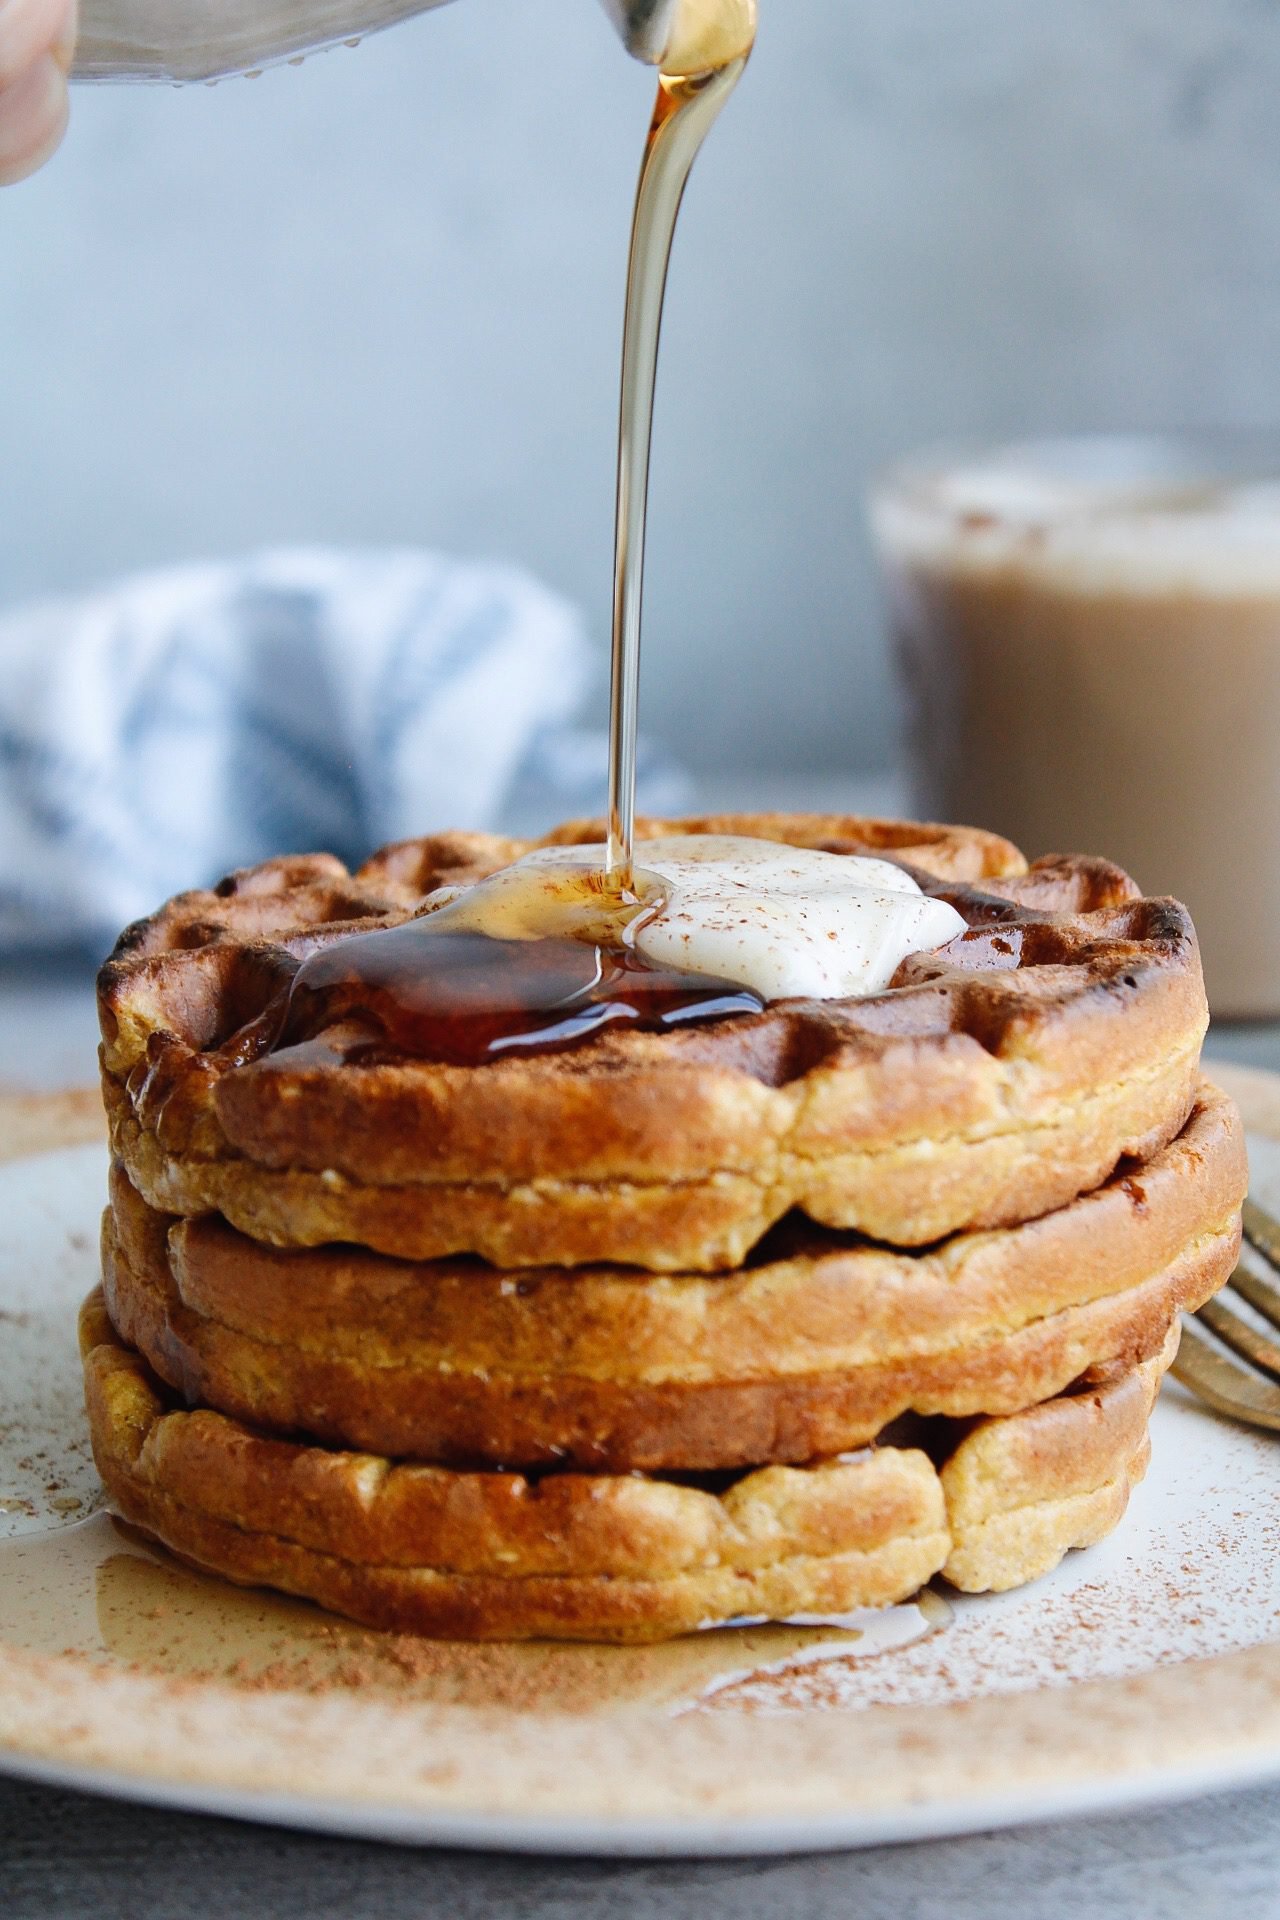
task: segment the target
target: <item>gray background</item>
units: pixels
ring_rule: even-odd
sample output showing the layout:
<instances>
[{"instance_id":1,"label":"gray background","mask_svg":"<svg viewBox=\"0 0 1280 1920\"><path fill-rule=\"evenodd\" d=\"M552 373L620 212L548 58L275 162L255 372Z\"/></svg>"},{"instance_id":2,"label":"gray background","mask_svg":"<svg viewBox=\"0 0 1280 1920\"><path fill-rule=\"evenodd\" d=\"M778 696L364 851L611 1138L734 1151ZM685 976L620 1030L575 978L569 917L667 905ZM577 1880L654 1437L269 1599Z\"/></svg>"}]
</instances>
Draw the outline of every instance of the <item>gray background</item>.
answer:
<instances>
[{"instance_id":1,"label":"gray background","mask_svg":"<svg viewBox=\"0 0 1280 1920\"><path fill-rule=\"evenodd\" d=\"M1050 9L1015 0L764 0L762 40L749 77L699 167L678 249L658 424L645 724L697 767L874 769L890 757L890 690L859 506L866 474L893 453L934 436L1046 426L1264 421L1276 414L1280 304L1280 7L1270 0L1067 0ZM652 81L621 55L593 0L466 0L350 50L218 88L80 90L69 145L44 175L0 197L0 602L164 558L231 551L265 540L415 541L520 558L584 603L603 642L607 618L616 368L627 218Z\"/></svg>"}]
</instances>

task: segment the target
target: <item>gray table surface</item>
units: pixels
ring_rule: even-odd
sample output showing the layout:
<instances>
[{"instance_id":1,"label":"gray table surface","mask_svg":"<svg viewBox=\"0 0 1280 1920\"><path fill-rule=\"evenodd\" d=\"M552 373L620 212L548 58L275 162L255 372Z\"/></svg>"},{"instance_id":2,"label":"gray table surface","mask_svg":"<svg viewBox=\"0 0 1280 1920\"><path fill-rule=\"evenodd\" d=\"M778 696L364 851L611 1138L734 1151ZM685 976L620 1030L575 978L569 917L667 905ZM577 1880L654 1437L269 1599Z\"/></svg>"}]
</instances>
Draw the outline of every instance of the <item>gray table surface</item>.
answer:
<instances>
[{"instance_id":1,"label":"gray table surface","mask_svg":"<svg viewBox=\"0 0 1280 1920\"><path fill-rule=\"evenodd\" d=\"M1063 1920L1119 1920L1119 1916L1172 1920L1270 1920L1280 1912L1280 1794L1259 1790L1133 1817L1054 1825L903 1848L768 1861L628 1863L554 1861L382 1848L125 1807L29 1786L0 1783L0 1903L13 1920L321 1920L340 1915L352 1920L468 1920L509 1915L524 1920L819 1920Z\"/></svg>"},{"instance_id":2,"label":"gray table surface","mask_svg":"<svg viewBox=\"0 0 1280 1920\"><path fill-rule=\"evenodd\" d=\"M398 1920L398 1916L520 1916L522 1920L606 1920L702 1919L840 1920L988 1920L997 1913L1033 1920L1070 1912L1091 1920L1120 1916L1280 1920L1280 1789L1240 1792L1169 1809L858 1854L760 1862L680 1863L561 1862L379 1848L142 1809L0 1779L0 1920L187 1920L269 1916L271 1920L318 1920L340 1914L355 1920ZM0 1085L48 1088L81 1084L92 1076L95 1028L88 970L81 964L0 965ZM1209 1050L1220 1057L1280 1069L1279 1024L1214 1029Z\"/></svg>"}]
</instances>

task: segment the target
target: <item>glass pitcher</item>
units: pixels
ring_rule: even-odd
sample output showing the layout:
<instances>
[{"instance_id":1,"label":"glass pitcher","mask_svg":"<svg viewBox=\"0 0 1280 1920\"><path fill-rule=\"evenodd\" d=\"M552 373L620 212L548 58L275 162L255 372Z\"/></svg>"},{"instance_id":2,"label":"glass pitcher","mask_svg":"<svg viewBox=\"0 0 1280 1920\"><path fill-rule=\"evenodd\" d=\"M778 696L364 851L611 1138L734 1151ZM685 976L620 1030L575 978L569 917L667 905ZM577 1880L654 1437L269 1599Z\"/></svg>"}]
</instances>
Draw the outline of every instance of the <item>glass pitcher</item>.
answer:
<instances>
[{"instance_id":1,"label":"glass pitcher","mask_svg":"<svg viewBox=\"0 0 1280 1920\"><path fill-rule=\"evenodd\" d=\"M81 0L79 38L72 73L75 80L181 82L207 81L252 71L332 45L359 38L441 5L445 0ZM603 0L604 7L629 52L652 65L665 65L669 52L678 62L685 46L699 40L711 11L724 8L724 0Z\"/></svg>"}]
</instances>

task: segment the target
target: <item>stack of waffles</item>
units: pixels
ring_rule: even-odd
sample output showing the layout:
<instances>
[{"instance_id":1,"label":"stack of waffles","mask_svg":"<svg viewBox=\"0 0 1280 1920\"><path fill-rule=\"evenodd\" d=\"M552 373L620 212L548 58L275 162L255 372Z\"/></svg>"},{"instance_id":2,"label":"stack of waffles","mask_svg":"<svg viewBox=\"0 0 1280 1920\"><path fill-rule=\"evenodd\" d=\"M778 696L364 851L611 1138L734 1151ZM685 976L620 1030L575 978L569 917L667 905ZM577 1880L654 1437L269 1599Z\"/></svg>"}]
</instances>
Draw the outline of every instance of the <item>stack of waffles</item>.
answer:
<instances>
[{"instance_id":1,"label":"stack of waffles","mask_svg":"<svg viewBox=\"0 0 1280 1920\"><path fill-rule=\"evenodd\" d=\"M937 1575L967 1592L1015 1587L1114 1528L1148 1459L1148 1417L1180 1325L1231 1273L1246 1175L1239 1115L1199 1071L1206 1011L1195 937L1185 912L1096 858L1028 862L1005 841L974 831L849 818L767 815L646 824L643 833L725 832L898 861L967 926L945 949L905 960L887 991L856 1001L798 1001L662 1033L611 1028L568 1048L465 1065L396 1054L351 1022L294 1045L272 1045L272 1012L303 959L331 943L405 922L441 887L462 888L527 852L530 843L453 833L387 848L353 875L331 857L278 859L176 900L125 933L101 977L102 1064L114 1159L100 1288L81 1319L95 1457L117 1510L191 1564L308 1597L372 1626L457 1638L656 1639L735 1620L839 1615L904 1599ZM595 839L591 822L549 836L558 845Z\"/></svg>"}]
</instances>

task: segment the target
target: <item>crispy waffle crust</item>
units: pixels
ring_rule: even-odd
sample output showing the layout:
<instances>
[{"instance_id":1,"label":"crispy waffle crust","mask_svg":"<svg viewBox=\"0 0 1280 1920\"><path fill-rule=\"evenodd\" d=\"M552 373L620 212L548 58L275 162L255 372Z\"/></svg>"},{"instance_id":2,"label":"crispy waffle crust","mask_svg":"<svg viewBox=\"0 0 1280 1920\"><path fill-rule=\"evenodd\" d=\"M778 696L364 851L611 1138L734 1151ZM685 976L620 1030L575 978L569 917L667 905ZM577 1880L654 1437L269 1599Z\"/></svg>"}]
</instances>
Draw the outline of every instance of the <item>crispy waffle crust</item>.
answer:
<instances>
[{"instance_id":1,"label":"crispy waffle crust","mask_svg":"<svg viewBox=\"0 0 1280 1920\"><path fill-rule=\"evenodd\" d=\"M1206 1084L1181 1135L1143 1167L1120 1172L1103 1188L1025 1226L959 1236L928 1252L902 1253L803 1227L778 1230L745 1272L659 1277L632 1269L532 1270L516 1278L465 1260L415 1266L347 1247L290 1252L260 1246L213 1216L180 1222L152 1211L117 1166L103 1240L106 1299L115 1325L173 1390L259 1427L395 1456L526 1468L568 1463L593 1469L718 1469L809 1460L866 1444L899 1415L1009 1414L1056 1395L1073 1382L1115 1376L1159 1351L1180 1310L1194 1310L1226 1280L1236 1255L1247 1172L1241 1123L1232 1102Z\"/></svg>"},{"instance_id":2,"label":"crispy waffle crust","mask_svg":"<svg viewBox=\"0 0 1280 1920\"><path fill-rule=\"evenodd\" d=\"M930 1450L896 1445L806 1469L767 1467L716 1491L652 1478L459 1472L269 1440L219 1413L176 1410L142 1359L118 1340L98 1294L81 1315L89 1416L98 1467L120 1511L190 1562L245 1584L265 1583L315 1600L373 1626L449 1637L649 1640L748 1615L844 1612L903 1599L941 1569L967 1590L1012 1587L1049 1569L1070 1547L1092 1543L1114 1526L1147 1463L1147 1416L1177 1333L1157 1356L1105 1388L1051 1401L1022 1414L930 1435Z\"/></svg>"},{"instance_id":3,"label":"crispy waffle crust","mask_svg":"<svg viewBox=\"0 0 1280 1920\"><path fill-rule=\"evenodd\" d=\"M99 980L104 1086L115 1153L150 1206L175 1215L217 1211L255 1240L301 1248L342 1240L415 1262L473 1253L505 1268L620 1262L678 1274L736 1266L788 1210L906 1248L962 1230L1013 1224L1060 1206L1105 1180L1124 1156L1145 1160L1178 1135L1192 1107L1207 1016L1195 937L1184 910L1169 900L1146 900L1115 866L1077 857L1027 864L1008 843L975 831L846 818L756 815L644 824L643 833L732 832L898 860L963 914L969 930L939 953L906 960L888 991L861 1002L780 1002L759 1014L659 1035L609 1031L570 1051L464 1068L405 1058L357 1064L344 1056L341 1029L320 1044L254 1056L248 1033L307 953L343 935L405 920L437 886L465 884L516 858L533 844L481 835L441 835L383 850L353 876L332 857L279 859L233 876L215 891L183 895L125 934ZM599 836L597 823L574 823L549 838L562 845Z\"/></svg>"}]
</instances>

